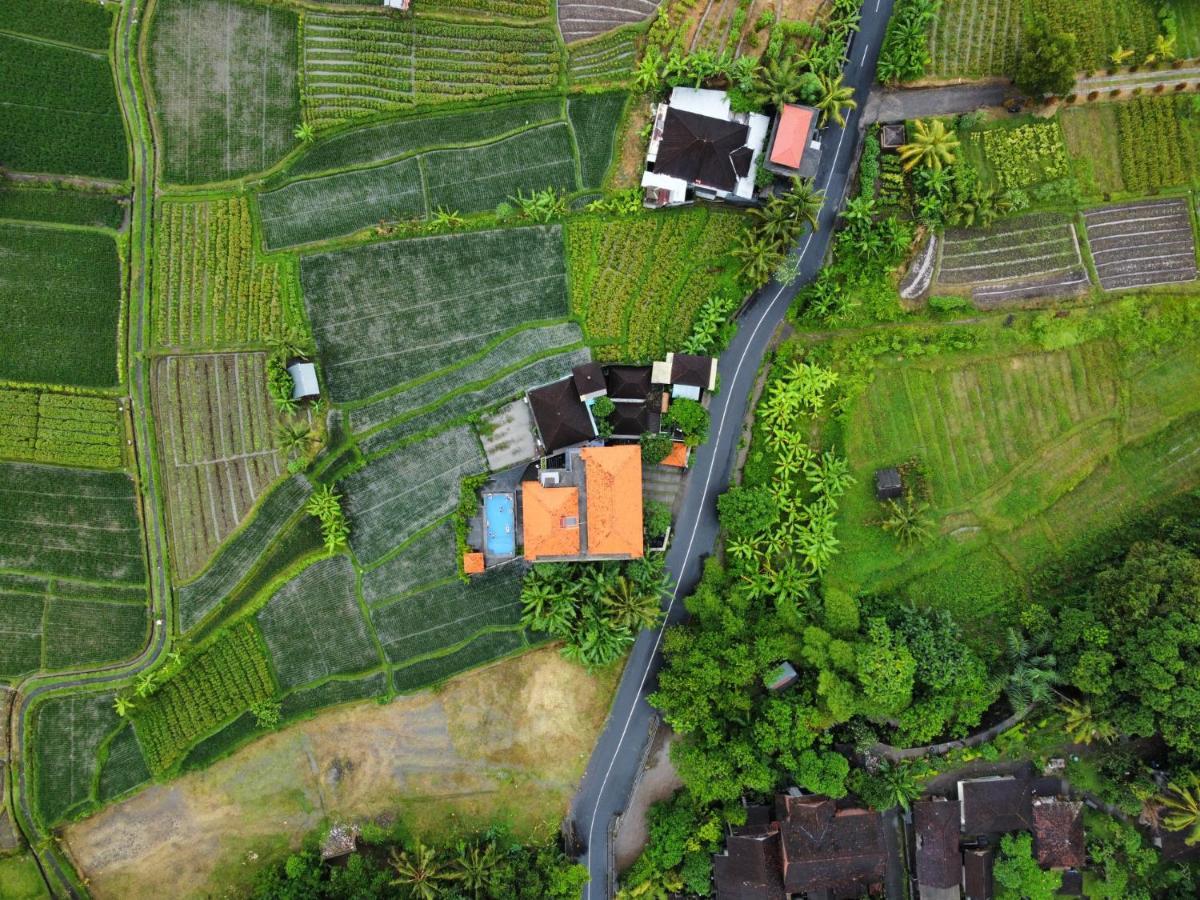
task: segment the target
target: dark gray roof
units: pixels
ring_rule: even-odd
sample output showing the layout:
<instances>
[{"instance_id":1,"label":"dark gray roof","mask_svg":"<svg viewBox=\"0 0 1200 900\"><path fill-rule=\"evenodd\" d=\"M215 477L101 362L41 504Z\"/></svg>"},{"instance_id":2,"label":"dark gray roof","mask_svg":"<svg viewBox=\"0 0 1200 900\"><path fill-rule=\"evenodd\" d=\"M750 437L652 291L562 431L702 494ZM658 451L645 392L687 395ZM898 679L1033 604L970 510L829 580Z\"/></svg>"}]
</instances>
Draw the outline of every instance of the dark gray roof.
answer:
<instances>
[{"instance_id":1,"label":"dark gray roof","mask_svg":"<svg viewBox=\"0 0 1200 900\"><path fill-rule=\"evenodd\" d=\"M671 380L672 385L687 385L706 389L709 387L713 357L687 354L675 354L672 361Z\"/></svg>"},{"instance_id":2,"label":"dark gray roof","mask_svg":"<svg viewBox=\"0 0 1200 900\"><path fill-rule=\"evenodd\" d=\"M875 472L876 492L877 499L892 499L900 497L903 492L901 475L896 467L880 469Z\"/></svg>"},{"instance_id":3,"label":"dark gray roof","mask_svg":"<svg viewBox=\"0 0 1200 900\"><path fill-rule=\"evenodd\" d=\"M612 436L617 437L638 437L647 432L657 433L660 429L661 415L659 409L647 403L615 403L615 411L609 420L612 425Z\"/></svg>"},{"instance_id":4,"label":"dark gray roof","mask_svg":"<svg viewBox=\"0 0 1200 900\"><path fill-rule=\"evenodd\" d=\"M595 362L589 362L577 366L572 369L572 376L576 389L581 396L600 390L608 390L601 366Z\"/></svg>"},{"instance_id":5,"label":"dark gray roof","mask_svg":"<svg viewBox=\"0 0 1200 900\"><path fill-rule=\"evenodd\" d=\"M961 857L959 847L960 834L959 827L960 806L957 801L931 800L926 799L913 804L914 827L916 838L916 869L918 882L921 887L947 888L959 886L961 878Z\"/></svg>"},{"instance_id":6,"label":"dark gray roof","mask_svg":"<svg viewBox=\"0 0 1200 900\"><path fill-rule=\"evenodd\" d=\"M959 795L962 806L962 830L964 834L977 836L1033 829L1032 792L1030 781L1024 777L1002 776L998 777L963 780L959 782Z\"/></svg>"},{"instance_id":7,"label":"dark gray roof","mask_svg":"<svg viewBox=\"0 0 1200 900\"><path fill-rule=\"evenodd\" d=\"M533 417L547 453L551 453L594 438L595 434L587 411L571 377L528 392L528 396Z\"/></svg>"},{"instance_id":8,"label":"dark gray roof","mask_svg":"<svg viewBox=\"0 0 1200 900\"><path fill-rule=\"evenodd\" d=\"M613 399L641 400L648 396L651 390L651 366L626 366L614 365L606 367L605 372L608 394Z\"/></svg>"},{"instance_id":9,"label":"dark gray roof","mask_svg":"<svg viewBox=\"0 0 1200 900\"><path fill-rule=\"evenodd\" d=\"M990 900L994 897L993 876L994 849L990 847L964 850L963 870L964 900Z\"/></svg>"},{"instance_id":10,"label":"dark gray roof","mask_svg":"<svg viewBox=\"0 0 1200 900\"><path fill-rule=\"evenodd\" d=\"M724 191L733 191L740 174L741 155L735 155L747 143L748 125L709 117L671 107L667 113L663 128L663 134L654 165L654 171ZM748 157L742 166L748 173L749 163Z\"/></svg>"}]
</instances>

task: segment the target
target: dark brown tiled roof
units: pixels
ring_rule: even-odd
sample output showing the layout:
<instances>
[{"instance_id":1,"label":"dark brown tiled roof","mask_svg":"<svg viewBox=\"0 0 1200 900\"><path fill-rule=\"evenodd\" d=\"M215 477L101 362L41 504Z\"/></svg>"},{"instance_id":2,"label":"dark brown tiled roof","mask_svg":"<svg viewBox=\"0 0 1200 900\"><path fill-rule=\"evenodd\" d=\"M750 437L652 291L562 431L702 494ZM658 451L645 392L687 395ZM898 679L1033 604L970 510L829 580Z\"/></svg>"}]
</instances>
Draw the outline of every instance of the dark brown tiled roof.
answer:
<instances>
[{"instance_id":1,"label":"dark brown tiled roof","mask_svg":"<svg viewBox=\"0 0 1200 900\"><path fill-rule=\"evenodd\" d=\"M576 366L572 370L572 376L576 389L581 396L598 391L606 391L607 387L601 366L593 361Z\"/></svg>"},{"instance_id":2,"label":"dark brown tiled roof","mask_svg":"<svg viewBox=\"0 0 1200 900\"><path fill-rule=\"evenodd\" d=\"M654 171L725 191L732 191L736 186L738 177L748 172L748 158L740 168L741 156L734 154L746 145L749 130L747 125L709 117L672 107L668 109L664 125L662 138L654 165Z\"/></svg>"},{"instance_id":3,"label":"dark brown tiled roof","mask_svg":"<svg viewBox=\"0 0 1200 900\"><path fill-rule=\"evenodd\" d=\"M726 854L714 856L714 874L718 900L785 900L783 887L779 849L778 825L770 824L749 826L735 830L726 840Z\"/></svg>"},{"instance_id":4,"label":"dark brown tiled roof","mask_svg":"<svg viewBox=\"0 0 1200 900\"><path fill-rule=\"evenodd\" d=\"M710 381L711 369L713 361L712 357L686 354L675 354L672 361L671 383L677 385L685 385L708 389Z\"/></svg>"},{"instance_id":5,"label":"dark brown tiled roof","mask_svg":"<svg viewBox=\"0 0 1200 900\"><path fill-rule=\"evenodd\" d=\"M639 400L646 398L651 390L651 366L620 366L614 365L606 368L605 373L609 398L618 399Z\"/></svg>"},{"instance_id":6,"label":"dark brown tiled roof","mask_svg":"<svg viewBox=\"0 0 1200 900\"><path fill-rule=\"evenodd\" d=\"M1054 869L1080 868L1086 864L1086 851L1083 821L1083 804L1051 798L1040 798L1033 803L1034 834L1037 860L1043 868Z\"/></svg>"},{"instance_id":7,"label":"dark brown tiled roof","mask_svg":"<svg viewBox=\"0 0 1200 900\"><path fill-rule=\"evenodd\" d=\"M923 800L913 804L914 825L916 837L916 870L918 883L922 887L948 888L959 886L961 879L961 856L959 848L960 832L960 806L957 801Z\"/></svg>"},{"instance_id":8,"label":"dark brown tiled roof","mask_svg":"<svg viewBox=\"0 0 1200 900\"><path fill-rule=\"evenodd\" d=\"M783 855L784 888L789 893L814 892L824 890L855 896L866 891L871 885L882 881L887 866L881 815L876 812L860 809L838 809L834 801L827 798L782 796L777 800L777 814L781 809L788 815L780 820Z\"/></svg>"},{"instance_id":9,"label":"dark brown tiled roof","mask_svg":"<svg viewBox=\"0 0 1200 900\"><path fill-rule=\"evenodd\" d=\"M1032 790L1028 779L1024 777L1008 776L964 780L959 782L959 797L962 804L962 833L969 835L998 834L1032 829Z\"/></svg>"},{"instance_id":10,"label":"dark brown tiled roof","mask_svg":"<svg viewBox=\"0 0 1200 900\"><path fill-rule=\"evenodd\" d=\"M990 900L994 897L993 874L994 850L989 848L964 850L963 870L964 874L964 900Z\"/></svg>"},{"instance_id":11,"label":"dark brown tiled roof","mask_svg":"<svg viewBox=\"0 0 1200 900\"><path fill-rule=\"evenodd\" d=\"M646 403L634 403L622 402L614 404L616 408L609 420L613 429L612 434L616 437L637 437L646 432L658 432L661 420L661 413L658 408L653 407Z\"/></svg>"},{"instance_id":12,"label":"dark brown tiled roof","mask_svg":"<svg viewBox=\"0 0 1200 900\"><path fill-rule=\"evenodd\" d=\"M594 438L595 434L587 412L571 377L528 392L530 407L539 433L548 453L553 453L564 448Z\"/></svg>"}]
</instances>

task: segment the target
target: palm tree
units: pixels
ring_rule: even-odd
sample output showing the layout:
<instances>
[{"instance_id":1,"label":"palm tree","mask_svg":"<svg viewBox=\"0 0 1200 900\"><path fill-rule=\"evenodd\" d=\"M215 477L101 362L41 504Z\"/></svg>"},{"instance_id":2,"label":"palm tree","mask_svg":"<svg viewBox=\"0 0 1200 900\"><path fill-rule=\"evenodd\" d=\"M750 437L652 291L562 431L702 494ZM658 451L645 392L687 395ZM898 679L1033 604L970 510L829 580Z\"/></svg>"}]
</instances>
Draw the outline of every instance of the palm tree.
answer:
<instances>
[{"instance_id":1,"label":"palm tree","mask_svg":"<svg viewBox=\"0 0 1200 900\"><path fill-rule=\"evenodd\" d=\"M854 87L844 85L840 74L835 78L825 74L819 76L821 83L821 95L815 105L821 112L820 126L824 127L831 117L840 127L845 125L845 112L857 108L857 102L853 99Z\"/></svg>"},{"instance_id":2,"label":"palm tree","mask_svg":"<svg viewBox=\"0 0 1200 900\"><path fill-rule=\"evenodd\" d=\"M935 118L929 125L924 120L916 120L914 124L914 134L912 140L899 148L899 154L904 163L903 167L904 171L910 171L919 164L937 171L955 162L954 150L959 147L960 142L954 132L947 129L943 121Z\"/></svg>"},{"instance_id":3,"label":"palm tree","mask_svg":"<svg viewBox=\"0 0 1200 900\"><path fill-rule=\"evenodd\" d=\"M808 224L815 231L819 229L819 215L825 201L825 193L816 189L812 179L792 178L792 188L783 196L782 200L792 215L797 219Z\"/></svg>"},{"instance_id":4,"label":"palm tree","mask_svg":"<svg viewBox=\"0 0 1200 900\"><path fill-rule=\"evenodd\" d=\"M890 806L900 806L905 812L909 810L911 802L921 796L922 790L915 778L910 767L901 763L893 764L884 762L879 769L875 777L886 787L886 797L890 802Z\"/></svg>"},{"instance_id":5,"label":"palm tree","mask_svg":"<svg viewBox=\"0 0 1200 900\"><path fill-rule=\"evenodd\" d=\"M490 896L496 886L498 858L494 844L489 842L483 845L475 844L468 845L460 844L458 848L458 855L454 862L458 875L464 889L477 899L481 896Z\"/></svg>"},{"instance_id":6,"label":"palm tree","mask_svg":"<svg viewBox=\"0 0 1200 900\"><path fill-rule=\"evenodd\" d=\"M113 707L119 716L123 718L128 716L135 708L135 704L127 698L121 696L117 696L114 701Z\"/></svg>"},{"instance_id":7,"label":"palm tree","mask_svg":"<svg viewBox=\"0 0 1200 900\"><path fill-rule=\"evenodd\" d=\"M740 263L740 274L753 284L759 286L767 283L778 262L781 255L771 243L750 231L745 231L738 239L738 244L732 252L733 257Z\"/></svg>"},{"instance_id":8,"label":"palm tree","mask_svg":"<svg viewBox=\"0 0 1200 900\"><path fill-rule=\"evenodd\" d=\"M1008 675L1001 674L993 680L995 686L1004 692L1014 712L1025 710L1034 705L1048 700L1051 696L1054 685L1061 683L1062 678L1057 671L1057 659L1053 654L1043 652L1046 641L1045 636L1034 639L1027 638L1015 629L1008 628L1004 658L1008 669Z\"/></svg>"},{"instance_id":9,"label":"palm tree","mask_svg":"<svg viewBox=\"0 0 1200 900\"><path fill-rule=\"evenodd\" d=\"M1115 50L1110 55L1109 59L1115 67L1120 67L1128 63L1135 53L1133 49L1124 48L1120 43Z\"/></svg>"},{"instance_id":10,"label":"palm tree","mask_svg":"<svg viewBox=\"0 0 1200 900\"><path fill-rule=\"evenodd\" d=\"M1160 33L1156 36L1154 56L1159 61L1168 62L1174 59L1176 55L1176 46L1177 38L1173 35L1168 35Z\"/></svg>"},{"instance_id":11,"label":"palm tree","mask_svg":"<svg viewBox=\"0 0 1200 900\"><path fill-rule=\"evenodd\" d=\"M642 590L628 577L620 575L609 587L602 597L601 602L610 621L615 625L633 633L656 626L661 616L660 598L658 593Z\"/></svg>"},{"instance_id":12,"label":"palm tree","mask_svg":"<svg viewBox=\"0 0 1200 900\"><path fill-rule=\"evenodd\" d=\"M1200 841L1200 779L1193 775L1180 782L1169 782L1167 786L1169 792L1160 798L1162 804L1169 812L1162 820L1164 826L1171 831L1189 831L1184 841L1190 846Z\"/></svg>"},{"instance_id":13,"label":"palm tree","mask_svg":"<svg viewBox=\"0 0 1200 900\"><path fill-rule=\"evenodd\" d=\"M157 679L157 674L153 671L147 671L141 673L138 678L135 691L139 697L146 697L152 692L156 685Z\"/></svg>"},{"instance_id":14,"label":"palm tree","mask_svg":"<svg viewBox=\"0 0 1200 900\"><path fill-rule=\"evenodd\" d=\"M315 132L312 126L308 123L300 123L294 130L294 136L302 142L306 144L312 142L315 138Z\"/></svg>"},{"instance_id":15,"label":"palm tree","mask_svg":"<svg viewBox=\"0 0 1200 900\"><path fill-rule=\"evenodd\" d=\"M312 434L308 424L301 422L296 424L290 423L281 423L277 430L277 440L280 448L289 459L302 457L308 449L312 440Z\"/></svg>"},{"instance_id":16,"label":"palm tree","mask_svg":"<svg viewBox=\"0 0 1200 900\"><path fill-rule=\"evenodd\" d=\"M460 878L458 873L444 871L436 857L436 851L417 840L412 852L391 850L390 861L398 876L389 883L398 886L406 887L411 896L420 900L435 900L442 892L438 884Z\"/></svg>"},{"instance_id":17,"label":"palm tree","mask_svg":"<svg viewBox=\"0 0 1200 900\"><path fill-rule=\"evenodd\" d=\"M1117 736L1116 728L1109 721L1101 719L1095 714L1090 704L1067 699L1060 706L1060 710L1065 716L1064 728L1073 743L1089 744L1096 740L1106 744L1111 743Z\"/></svg>"},{"instance_id":18,"label":"palm tree","mask_svg":"<svg viewBox=\"0 0 1200 900\"><path fill-rule=\"evenodd\" d=\"M758 70L759 97L768 105L780 107L795 100L802 84L803 72L799 58L791 54L780 57L774 57Z\"/></svg>"},{"instance_id":19,"label":"palm tree","mask_svg":"<svg viewBox=\"0 0 1200 900\"><path fill-rule=\"evenodd\" d=\"M929 504L907 496L902 503L890 499L887 508L887 514L881 525L884 531L894 534L904 548L927 540L930 535L930 525L928 516Z\"/></svg>"}]
</instances>

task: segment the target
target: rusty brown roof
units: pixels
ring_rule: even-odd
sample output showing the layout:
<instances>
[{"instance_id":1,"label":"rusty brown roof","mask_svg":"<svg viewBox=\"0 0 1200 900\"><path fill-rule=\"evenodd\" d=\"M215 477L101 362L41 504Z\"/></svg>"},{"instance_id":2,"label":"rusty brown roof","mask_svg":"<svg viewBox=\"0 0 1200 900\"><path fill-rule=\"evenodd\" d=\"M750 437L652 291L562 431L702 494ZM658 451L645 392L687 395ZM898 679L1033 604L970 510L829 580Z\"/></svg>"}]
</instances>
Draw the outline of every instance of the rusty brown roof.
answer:
<instances>
[{"instance_id":1,"label":"rusty brown roof","mask_svg":"<svg viewBox=\"0 0 1200 900\"><path fill-rule=\"evenodd\" d=\"M1086 864L1086 852L1082 803L1062 800L1052 797L1035 799L1033 806L1035 849L1038 862L1043 868L1054 869L1081 868Z\"/></svg>"},{"instance_id":2,"label":"rusty brown roof","mask_svg":"<svg viewBox=\"0 0 1200 900\"><path fill-rule=\"evenodd\" d=\"M958 801L934 800L922 800L912 804L916 840L916 870L918 883L922 887L949 888L958 886L961 880L960 827L960 806Z\"/></svg>"}]
</instances>

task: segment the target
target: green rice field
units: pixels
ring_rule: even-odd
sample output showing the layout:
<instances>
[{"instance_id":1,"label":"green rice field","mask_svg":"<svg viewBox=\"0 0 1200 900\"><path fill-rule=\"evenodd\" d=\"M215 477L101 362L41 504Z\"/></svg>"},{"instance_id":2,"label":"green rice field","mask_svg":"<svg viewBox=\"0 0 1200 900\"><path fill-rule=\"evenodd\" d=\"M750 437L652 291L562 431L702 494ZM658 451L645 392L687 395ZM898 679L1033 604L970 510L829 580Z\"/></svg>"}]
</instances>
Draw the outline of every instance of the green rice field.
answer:
<instances>
[{"instance_id":1,"label":"green rice field","mask_svg":"<svg viewBox=\"0 0 1200 900\"><path fill-rule=\"evenodd\" d=\"M38 812L44 823L56 823L95 800L95 778L99 766L98 752L104 739L115 732L122 722L112 708L113 693L83 694L49 698L38 705L33 718L34 742L34 795Z\"/></svg>"},{"instance_id":2,"label":"green rice field","mask_svg":"<svg viewBox=\"0 0 1200 900\"><path fill-rule=\"evenodd\" d=\"M118 384L117 357L118 322L121 304L120 266L115 239L101 232L69 231L22 224L0 223L0 258L4 258L4 271L0 279L0 345L6 349L0 357L0 379L91 387L109 387Z\"/></svg>"},{"instance_id":3,"label":"green rice field","mask_svg":"<svg viewBox=\"0 0 1200 900\"><path fill-rule=\"evenodd\" d=\"M0 220L16 220L112 229L121 228L126 210L116 196L76 191L13 187L0 187Z\"/></svg>"},{"instance_id":4,"label":"green rice field","mask_svg":"<svg viewBox=\"0 0 1200 900\"><path fill-rule=\"evenodd\" d=\"M365 604L372 605L407 594L425 585L455 577L458 573L457 547L453 526L448 522L444 522L414 538L399 552L380 565L365 572L362 577L362 593Z\"/></svg>"},{"instance_id":5,"label":"green rice field","mask_svg":"<svg viewBox=\"0 0 1200 900\"><path fill-rule=\"evenodd\" d=\"M463 672L530 647L525 632L518 628L484 632L472 638L463 646L443 655L427 658L395 669L392 676L395 689L399 694L433 686Z\"/></svg>"}]
</instances>

